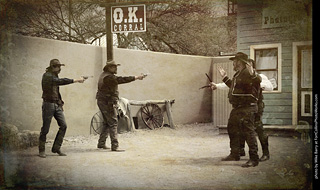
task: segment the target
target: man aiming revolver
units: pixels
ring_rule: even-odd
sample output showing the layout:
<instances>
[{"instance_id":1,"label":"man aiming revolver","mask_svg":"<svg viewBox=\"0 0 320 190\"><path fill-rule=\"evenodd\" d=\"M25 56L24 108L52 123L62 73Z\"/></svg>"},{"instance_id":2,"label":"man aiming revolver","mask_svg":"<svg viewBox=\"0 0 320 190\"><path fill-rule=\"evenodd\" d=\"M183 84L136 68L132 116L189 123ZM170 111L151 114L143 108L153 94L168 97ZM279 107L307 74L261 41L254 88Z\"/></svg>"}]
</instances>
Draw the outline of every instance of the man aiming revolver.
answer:
<instances>
[{"instance_id":1,"label":"man aiming revolver","mask_svg":"<svg viewBox=\"0 0 320 190\"><path fill-rule=\"evenodd\" d=\"M119 145L118 140L118 134L117 130L118 124L118 113L117 109L119 97L118 85L131 82L137 80L137 79L142 80L146 77L146 75L134 76L120 77L122 76L116 76L117 72L117 68L121 64L116 64L113 60L107 62L99 78L98 85L98 90L96 96L98 106L103 116L104 123L98 142L97 148L107 149L106 145L106 141L108 134L108 130L110 134L111 144L111 151L124 151L118 149Z\"/></svg>"},{"instance_id":2,"label":"man aiming revolver","mask_svg":"<svg viewBox=\"0 0 320 190\"><path fill-rule=\"evenodd\" d=\"M85 78L75 79L63 78L59 78L58 75L61 70L61 66L66 66L60 63L59 59L52 59L50 62L50 66L46 68L46 72L43 74L42 81L42 88L43 92L42 96L43 100L42 109L42 115L43 123L40 134L39 141L39 157L46 158L45 150L46 136L48 134L52 118L54 117L56 119L59 126L59 130L57 134L52 148L52 152L56 153L60 156L66 156L66 154L62 153L60 149L66 132L67 126L65 119L64 113L62 108L64 103L62 99L61 95L59 91L59 86L66 85L73 83L83 83Z\"/></svg>"}]
</instances>

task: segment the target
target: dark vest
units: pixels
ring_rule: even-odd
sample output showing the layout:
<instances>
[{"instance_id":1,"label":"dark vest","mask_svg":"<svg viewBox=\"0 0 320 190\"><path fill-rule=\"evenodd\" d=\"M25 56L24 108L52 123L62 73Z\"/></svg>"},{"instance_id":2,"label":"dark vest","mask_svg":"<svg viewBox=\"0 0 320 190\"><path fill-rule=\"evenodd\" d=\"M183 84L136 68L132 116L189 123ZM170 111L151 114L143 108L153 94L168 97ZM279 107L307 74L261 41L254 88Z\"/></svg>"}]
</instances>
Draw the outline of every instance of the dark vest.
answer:
<instances>
[{"instance_id":1,"label":"dark vest","mask_svg":"<svg viewBox=\"0 0 320 190\"><path fill-rule=\"evenodd\" d=\"M109 101L117 101L119 98L118 83L115 75L109 72L104 72L100 75L98 83L98 90L96 96L96 97L98 100Z\"/></svg>"},{"instance_id":2,"label":"dark vest","mask_svg":"<svg viewBox=\"0 0 320 190\"><path fill-rule=\"evenodd\" d=\"M108 72L105 71L100 75L98 83L98 90L96 96L97 99L101 101L106 101L110 102L110 101L114 102L119 100L119 96L118 85L121 84L128 83L135 80L135 78L134 76L130 76L126 77L117 76L107 71Z\"/></svg>"},{"instance_id":3,"label":"dark vest","mask_svg":"<svg viewBox=\"0 0 320 190\"><path fill-rule=\"evenodd\" d=\"M59 91L59 86L73 83L73 79L65 78L59 78L58 75L55 74L50 71L47 71L47 72L43 74L42 81L42 88L43 92L42 97L45 102L58 103L56 104L63 105L63 103L60 92Z\"/></svg>"}]
</instances>

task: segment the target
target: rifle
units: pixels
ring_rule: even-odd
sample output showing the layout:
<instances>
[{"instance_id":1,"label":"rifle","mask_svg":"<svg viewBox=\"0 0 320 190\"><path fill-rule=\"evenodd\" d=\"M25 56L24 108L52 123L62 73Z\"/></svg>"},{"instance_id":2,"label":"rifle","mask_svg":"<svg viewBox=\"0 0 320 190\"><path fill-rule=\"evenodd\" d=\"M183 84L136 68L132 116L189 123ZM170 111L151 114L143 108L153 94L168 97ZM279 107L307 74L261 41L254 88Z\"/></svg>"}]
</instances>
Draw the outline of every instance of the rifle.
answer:
<instances>
[{"instance_id":1,"label":"rifle","mask_svg":"<svg viewBox=\"0 0 320 190\"><path fill-rule=\"evenodd\" d=\"M209 85L206 85L200 88L199 89L199 90L204 88L208 88L212 86ZM208 74L206 72L205 74L210 82L212 82L212 81Z\"/></svg>"}]
</instances>

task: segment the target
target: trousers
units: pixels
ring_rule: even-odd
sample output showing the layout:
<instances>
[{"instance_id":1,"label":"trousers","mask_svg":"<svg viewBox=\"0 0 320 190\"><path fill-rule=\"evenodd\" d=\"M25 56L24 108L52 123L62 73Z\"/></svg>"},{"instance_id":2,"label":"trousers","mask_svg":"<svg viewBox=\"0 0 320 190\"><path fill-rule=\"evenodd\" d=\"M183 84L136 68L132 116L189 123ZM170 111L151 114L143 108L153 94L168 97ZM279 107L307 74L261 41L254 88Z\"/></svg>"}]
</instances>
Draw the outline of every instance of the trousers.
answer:
<instances>
[{"instance_id":1,"label":"trousers","mask_svg":"<svg viewBox=\"0 0 320 190\"><path fill-rule=\"evenodd\" d=\"M110 102L99 100L98 99L97 103L100 110L103 116L103 125L99 138L98 142L98 146L102 146L105 145L108 134L110 135L111 143L111 147L112 151L117 149L119 145L118 138L118 130L117 132L118 124L117 104L114 102Z\"/></svg>"},{"instance_id":2,"label":"trousers","mask_svg":"<svg viewBox=\"0 0 320 190\"><path fill-rule=\"evenodd\" d=\"M235 157L240 157L240 143L241 137L243 137L247 143L249 148L249 155L250 159L254 161L258 161L259 158L258 153L258 149L254 124L254 115L257 111L257 106L245 106L243 107L239 107L233 108L230 114L227 127L230 143L231 155Z\"/></svg>"},{"instance_id":3,"label":"trousers","mask_svg":"<svg viewBox=\"0 0 320 190\"><path fill-rule=\"evenodd\" d=\"M255 124L255 130L258 136L258 138L260 142L262 149L263 154L265 155L269 155L269 151L268 136L265 132L263 126L263 124L261 120L261 116L259 114L255 114L255 121L254 126ZM242 135L242 137L240 141L240 147L242 152L244 152L245 144L245 139Z\"/></svg>"},{"instance_id":4,"label":"trousers","mask_svg":"<svg viewBox=\"0 0 320 190\"><path fill-rule=\"evenodd\" d=\"M45 151L45 147L46 137L49 131L51 122L53 117L55 118L58 124L59 128L59 129L56 135L52 149L52 151L57 151L61 148L66 131L67 127L64 114L62 107L55 103L45 102L43 102L42 107L42 114L43 126L42 124L39 140L39 152Z\"/></svg>"}]
</instances>

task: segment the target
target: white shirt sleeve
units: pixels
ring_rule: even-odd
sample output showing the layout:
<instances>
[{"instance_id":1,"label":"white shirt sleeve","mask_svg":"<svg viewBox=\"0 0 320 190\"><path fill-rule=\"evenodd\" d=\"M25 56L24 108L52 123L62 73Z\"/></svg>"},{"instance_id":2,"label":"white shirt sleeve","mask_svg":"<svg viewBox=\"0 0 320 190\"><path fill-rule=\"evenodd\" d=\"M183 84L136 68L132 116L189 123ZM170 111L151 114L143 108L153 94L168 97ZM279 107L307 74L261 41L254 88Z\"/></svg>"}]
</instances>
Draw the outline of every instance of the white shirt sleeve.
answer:
<instances>
[{"instance_id":1,"label":"white shirt sleeve","mask_svg":"<svg viewBox=\"0 0 320 190\"><path fill-rule=\"evenodd\" d=\"M262 91L272 91L274 87L273 87L272 83L268 80L267 76L266 76L263 74L258 74L261 76L262 80L260 84L262 89L264 90ZM226 90L230 89L229 88L225 83L219 83L217 84L216 85L217 89Z\"/></svg>"},{"instance_id":2,"label":"white shirt sleeve","mask_svg":"<svg viewBox=\"0 0 320 190\"><path fill-rule=\"evenodd\" d=\"M268 80L267 76L266 76L263 74L258 74L261 76L262 80L260 84L262 89L264 90L262 91L271 91L273 90L273 86L271 82Z\"/></svg>"},{"instance_id":3,"label":"white shirt sleeve","mask_svg":"<svg viewBox=\"0 0 320 190\"><path fill-rule=\"evenodd\" d=\"M224 83L219 83L217 84L216 85L217 89L226 90L230 88Z\"/></svg>"}]
</instances>

